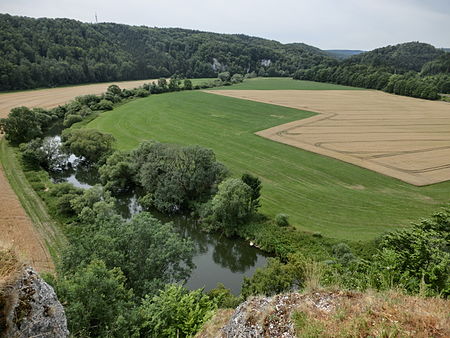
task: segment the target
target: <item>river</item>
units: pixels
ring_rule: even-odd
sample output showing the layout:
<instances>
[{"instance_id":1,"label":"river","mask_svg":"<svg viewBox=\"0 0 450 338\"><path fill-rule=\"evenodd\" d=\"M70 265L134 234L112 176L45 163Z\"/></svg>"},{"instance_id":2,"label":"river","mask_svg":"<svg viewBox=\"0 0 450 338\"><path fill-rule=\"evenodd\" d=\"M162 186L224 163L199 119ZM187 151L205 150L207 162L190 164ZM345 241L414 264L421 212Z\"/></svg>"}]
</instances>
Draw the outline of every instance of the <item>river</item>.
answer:
<instances>
[{"instance_id":1,"label":"river","mask_svg":"<svg viewBox=\"0 0 450 338\"><path fill-rule=\"evenodd\" d=\"M241 238L229 238L217 233L206 233L200 230L195 220L182 216L169 217L152 211L154 216L164 222L172 222L176 231L184 237L189 238L195 243L195 253L193 260L195 267L185 285L189 290L203 288L207 291L217 286L218 283L222 283L236 295L240 293L241 287L244 277L250 277L258 267L266 266L267 256L263 251L251 246ZM75 156L71 154L69 161L73 167L62 171L50 173L54 183L68 182L79 188L87 189L99 182L98 173L94 169L75 164L77 160ZM142 210L134 194L118 197L118 209L123 217L128 219ZM59 140L58 135L54 138Z\"/></svg>"}]
</instances>

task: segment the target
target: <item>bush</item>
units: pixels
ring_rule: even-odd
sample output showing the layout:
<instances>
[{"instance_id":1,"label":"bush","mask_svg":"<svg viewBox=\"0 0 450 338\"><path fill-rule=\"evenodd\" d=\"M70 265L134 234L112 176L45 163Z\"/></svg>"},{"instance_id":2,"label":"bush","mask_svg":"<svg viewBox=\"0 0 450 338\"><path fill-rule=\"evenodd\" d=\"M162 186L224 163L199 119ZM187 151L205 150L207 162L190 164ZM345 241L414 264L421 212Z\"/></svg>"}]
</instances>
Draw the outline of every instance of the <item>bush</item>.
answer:
<instances>
[{"instance_id":1,"label":"bush","mask_svg":"<svg viewBox=\"0 0 450 338\"><path fill-rule=\"evenodd\" d=\"M243 82L244 78L243 75L239 74L234 74L231 78L231 83L235 84Z\"/></svg>"},{"instance_id":2,"label":"bush","mask_svg":"<svg viewBox=\"0 0 450 338\"><path fill-rule=\"evenodd\" d=\"M63 122L63 126L66 128L68 128L72 126L75 123L82 121L82 117L79 115L71 114L67 114Z\"/></svg>"},{"instance_id":3,"label":"bush","mask_svg":"<svg viewBox=\"0 0 450 338\"><path fill-rule=\"evenodd\" d=\"M193 85L191 80L189 79L185 79L183 85L183 89L186 90L191 90L193 89Z\"/></svg>"},{"instance_id":4,"label":"bush","mask_svg":"<svg viewBox=\"0 0 450 338\"><path fill-rule=\"evenodd\" d=\"M201 290L189 291L178 285L168 285L154 297L147 296L138 310L139 317L138 322L141 323L139 330L140 337L193 337L200 329L205 322L211 318L217 308L216 302L207 295L203 294Z\"/></svg>"},{"instance_id":5,"label":"bush","mask_svg":"<svg viewBox=\"0 0 450 338\"><path fill-rule=\"evenodd\" d=\"M105 99L103 99L96 105L96 109L99 110L112 110L113 108L113 102L110 101Z\"/></svg>"},{"instance_id":6,"label":"bush","mask_svg":"<svg viewBox=\"0 0 450 338\"><path fill-rule=\"evenodd\" d=\"M219 79L223 82L227 82L229 81L231 76L229 72L223 72L218 74L218 79Z\"/></svg>"},{"instance_id":7,"label":"bush","mask_svg":"<svg viewBox=\"0 0 450 338\"><path fill-rule=\"evenodd\" d=\"M289 215L282 213L280 213L275 216L275 222L278 226L282 227L286 227L289 226Z\"/></svg>"},{"instance_id":8,"label":"bush","mask_svg":"<svg viewBox=\"0 0 450 338\"><path fill-rule=\"evenodd\" d=\"M134 96L137 97L146 97L150 95L150 92L149 91L142 88L139 88L135 90Z\"/></svg>"}]
</instances>

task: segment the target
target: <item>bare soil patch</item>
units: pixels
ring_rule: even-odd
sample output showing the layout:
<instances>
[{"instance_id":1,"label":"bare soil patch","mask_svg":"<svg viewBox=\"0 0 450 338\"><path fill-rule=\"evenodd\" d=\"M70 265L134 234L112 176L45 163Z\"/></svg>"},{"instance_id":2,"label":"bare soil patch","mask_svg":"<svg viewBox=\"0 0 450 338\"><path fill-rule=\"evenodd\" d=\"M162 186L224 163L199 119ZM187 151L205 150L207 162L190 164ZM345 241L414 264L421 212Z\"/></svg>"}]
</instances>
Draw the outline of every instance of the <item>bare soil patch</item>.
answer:
<instances>
[{"instance_id":1,"label":"bare soil patch","mask_svg":"<svg viewBox=\"0 0 450 338\"><path fill-rule=\"evenodd\" d=\"M149 80L127 81L118 82L100 83L68 87L64 87L44 89L6 93L0 94L0 118L7 116L12 108L20 106L34 107L51 108L64 104L71 100L77 96L91 94L99 94L104 93L109 85L116 84L123 89L130 89L135 88L146 83L152 82L157 80L151 79Z\"/></svg>"},{"instance_id":2,"label":"bare soil patch","mask_svg":"<svg viewBox=\"0 0 450 338\"><path fill-rule=\"evenodd\" d=\"M40 272L48 272L54 270L54 265L50 254L43 238L36 230L16 196L4 174L2 164L0 166L0 248L10 249L14 251L21 261L31 266Z\"/></svg>"},{"instance_id":3,"label":"bare soil patch","mask_svg":"<svg viewBox=\"0 0 450 338\"><path fill-rule=\"evenodd\" d=\"M215 90L210 93L300 109L319 113L319 115L285 124L257 132L256 134L266 138L334 158L393 177L414 185L421 186L450 180L450 103L431 101L393 95L373 90L362 91L330 90L315 91L311 90L267 90L263 91L251 90Z\"/></svg>"}]
</instances>

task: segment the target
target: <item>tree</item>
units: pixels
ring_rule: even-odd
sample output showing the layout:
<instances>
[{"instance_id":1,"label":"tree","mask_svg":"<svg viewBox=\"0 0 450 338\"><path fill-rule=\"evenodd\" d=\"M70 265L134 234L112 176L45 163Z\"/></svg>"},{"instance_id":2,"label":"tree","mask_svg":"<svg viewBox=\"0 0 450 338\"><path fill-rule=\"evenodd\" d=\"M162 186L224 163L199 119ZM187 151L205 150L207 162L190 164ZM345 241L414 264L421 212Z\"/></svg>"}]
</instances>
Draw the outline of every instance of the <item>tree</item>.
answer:
<instances>
[{"instance_id":1,"label":"tree","mask_svg":"<svg viewBox=\"0 0 450 338\"><path fill-rule=\"evenodd\" d=\"M218 191L212 200L211 209L214 221L216 221L228 237L236 233L238 226L246 222L252 213L252 189L240 179L229 178L221 183L218 188Z\"/></svg>"},{"instance_id":2,"label":"tree","mask_svg":"<svg viewBox=\"0 0 450 338\"><path fill-rule=\"evenodd\" d=\"M218 78L223 82L227 82L229 81L231 76L229 72L223 72L218 74Z\"/></svg>"},{"instance_id":3,"label":"tree","mask_svg":"<svg viewBox=\"0 0 450 338\"><path fill-rule=\"evenodd\" d=\"M37 138L25 144L21 144L20 148L22 155L22 160L28 165L35 168L41 167L48 171L57 170L63 168L67 162L68 156L60 150L60 142L56 139L52 137L47 137L43 139Z\"/></svg>"},{"instance_id":4,"label":"tree","mask_svg":"<svg viewBox=\"0 0 450 338\"><path fill-rule=\"evenodd\" d=\"M261 184L261 180L257 177L247 173L244 173L241 178L243 182L249 186L252 190L252 206L253 212L256 212L259 207L261 206L259 200L261 194L260 193L262 187Z\"/></svg>"},{"instance_id":5,"label":"tree","mask_svg":"<svg viewBox=\"0 0 450 338\"><path fill-rule=\"evenodd\" d=\"M69 151L79 157L83 157L87 161L93 163L100 161L103 157L111 152L115 139L112 135L102 133L99 131L92 129L80 129L70 130L66 129L62 134L63 146Z\"/></svg>"},{"instance_id":6,"label":"tree","mask_svg":"<svg viewBox=\"0 0 450 338\"><path fill-rule=\"evenodd\" d=\"M234 74L231 78L231 82L234 84L240 83L244 81L244 76L241 74Z\"/></svg>"},{"instance_id":7,"label":"tree","mask_svg":"<svg viewBox=\"0 0 450 338\"><path fill-rule=\"evenodd\" d=\"M193 85L191 80L189 79L185 79L183 85L183 89L186 90L191 90L193 89Z\"/></svg>"},{"instance_id":8,"label":"tree","mask_svg":"<svg viewBox=\"0 0 450 338\"><path fill-rule=\"evenodd\" d=\"M105 164L99 168L100 180L105 188L114 194L118 194L130 190L134 186L135 168L132 164L131 153L116 151L107 159Z\"/></svg>"},{"instance_id":9,"label":"tree","mask_svg":"<svg viewBox=\"0 0 450 338\"><path fill-rule=\"evenodd\" d=\"M58 280L56 287L57 294L64 305L65 311L68 321L68 326L71 333L76 336L106 337L127 335L124 328L128 316L132 307L132 301L133 293L125 287L125 277L119 268L108 269L103 261L99 260L94 260L86 266L80 269L73 274Z\"/></svg>"},{"instance_id":10,"label":"tree","mask_svg":"<svg viewBox=\"0 0 450 338\"><path fill-rule=\"evenodd\" d=\"M163 224L149 213L143 212L133 217L130 221L124 221L119 215L98 214L98 217L93 218L75 243L64 252L62 259L65 273L69 273L97 258L103 260L108 268L119 267L127 278L126 284L139 296L154 293L168 283L176 283L187 279L193 266L192 259L194 251L193 243L189 239L184 239L174 231L173 226L169 223Z\"/></svg>"},{"instance_id":11,"label":"tree","mask_svg":"<svg viewBox=\"0 0 450 338\"><path fill-rule=\"evenodd\" d=\"M0 119L0 128L5 134L5 138L12 143L17 144L24 142L27 142L37 137L41 137L43 133L41 122L36 113L26 107L16 107L18 108L13 108L7 118Z\"/></svg>"},{"instance_id":12,"label":"tree","mask_svg":"<svg viewBox=\"0 0 450 338\"><path fill-rule=\"evenodd\" d=\"M191 209L195 203L207 200L214 192L216 185L222 180L226 173L225 167L216 161L214 151L198 146L182 147L154 142L144 142L132 155L137 174L137 181L143 188L147 195L147 201L151 201L152 205L161 211L170 213L186 211Z\"/></svg>"},{"instance_id":13,"label":"tree","mask_svg":"<svg viewBox=\"0 0 450 338\"><path fill-rule=\"evenodd\" d=\"M139 331L140 336L147 337L192 337L197 333L205 322L211 318L217 308L215 301L203 293L201 289L190 292L179 285L166 285L166 287L153 297L147 295L138 310L139 316L138 320L140 324Z\"/></svg>"}]
</instances>

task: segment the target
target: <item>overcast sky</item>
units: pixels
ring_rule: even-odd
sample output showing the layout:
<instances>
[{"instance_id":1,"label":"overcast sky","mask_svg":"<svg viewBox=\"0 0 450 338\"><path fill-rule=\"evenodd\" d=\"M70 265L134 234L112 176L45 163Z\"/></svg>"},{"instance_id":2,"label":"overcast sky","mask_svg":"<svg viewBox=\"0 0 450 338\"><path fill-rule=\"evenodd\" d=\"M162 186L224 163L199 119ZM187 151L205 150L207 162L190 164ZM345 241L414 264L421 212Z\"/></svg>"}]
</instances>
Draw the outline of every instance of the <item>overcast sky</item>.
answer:
<instances>
[{"instance_id":1,"label":"overcast sky","mask_svg":"<svg viewBox=\"0 0 450 338\"><path fill-rule=\"evenodd\" d=\"M368 50L387 45L411 41L429 42L437 47L450 47L450 0L266 0L75 0L0 0L0 12L33 17L64 17L76 19L86 22L94 22L96 12L99 22L110 22L161 27L178 27L225 33L240 33L277 40L285 43L292 42L303 42L324 49L357 49Z\"/></svg>"}]
</instances>

